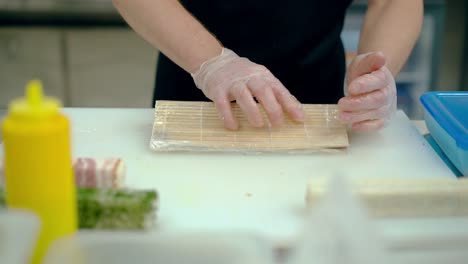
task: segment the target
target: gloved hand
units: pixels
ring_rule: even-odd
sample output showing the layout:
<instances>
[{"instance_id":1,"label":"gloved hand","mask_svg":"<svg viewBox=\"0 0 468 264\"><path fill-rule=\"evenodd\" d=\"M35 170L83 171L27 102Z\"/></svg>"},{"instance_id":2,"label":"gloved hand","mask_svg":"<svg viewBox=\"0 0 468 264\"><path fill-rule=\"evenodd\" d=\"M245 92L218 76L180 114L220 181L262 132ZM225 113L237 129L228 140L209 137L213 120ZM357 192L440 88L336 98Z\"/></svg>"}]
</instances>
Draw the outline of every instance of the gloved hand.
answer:
<instances>
[{"instance_id":1,"label":"gloved hand","mask_svg":"<svg viewBox=\"0 0 468 264\"><path fill-rule=\"evenodd\" d=\"M230 102L235 100L247 117L250 124L255 127L260 127L264 125L264 121L254 98L254 96L263 107L271 124L274 126L282 125L285 111L292 119L300 122L304 120L304 115L301 104L290 93L282 84L266 67L254 63L246 58L240 57L235 53L229 49L223 48L222 53L218 56L209 60L201 65L199 69L192 76L197 87L202 90L205 95L214 102L221 119L223 120L226 128L234 130L238 128L238 122L232 112Z\"/></svg>"},{"instance_id":2,"label":"gloved hand","mask_svg":"<svg viewBox=\"0 0 468 264\"><path fill-rule=\"evenodd\" d=\"M382 128L391 118L396 111L396 104L397 100L396 93L396 86L394 78L392 74L386 66L386 59L383 53L379 52L373 52L365 54L358 55L349 66L347 70L347 87L348 95L338 101L338 107L340 111L340 120L345 123L352 125L353 130L358 131L373 131Z\"/></svg>"}]
</instances>

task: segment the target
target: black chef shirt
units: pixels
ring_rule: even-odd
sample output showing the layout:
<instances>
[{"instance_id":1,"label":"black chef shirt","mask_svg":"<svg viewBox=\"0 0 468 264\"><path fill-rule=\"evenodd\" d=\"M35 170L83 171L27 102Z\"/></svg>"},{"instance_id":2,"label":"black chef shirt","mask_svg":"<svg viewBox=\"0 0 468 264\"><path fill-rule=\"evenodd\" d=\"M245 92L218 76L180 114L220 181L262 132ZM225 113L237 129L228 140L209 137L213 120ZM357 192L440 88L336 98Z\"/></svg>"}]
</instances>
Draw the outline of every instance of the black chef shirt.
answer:
<instances>
[{"instance_id":1,"label":"black chef shirt","mask_svg":"<svg viewBox=\"0 0 468 264\"><path fill-rule=\"evenodd\" d=\"M336 103L343 95L343 82L345 71L345 58L343 46L340 37L346 11L352 0L193 0L180 1L187 10L203 24L226 47L256 63L266 66L301 103ZM208 100L204 95L195 85L190 75L161 53L158 60L154 97L152 101L160 100L204 101Z\"/></svg>"}]
</instances>

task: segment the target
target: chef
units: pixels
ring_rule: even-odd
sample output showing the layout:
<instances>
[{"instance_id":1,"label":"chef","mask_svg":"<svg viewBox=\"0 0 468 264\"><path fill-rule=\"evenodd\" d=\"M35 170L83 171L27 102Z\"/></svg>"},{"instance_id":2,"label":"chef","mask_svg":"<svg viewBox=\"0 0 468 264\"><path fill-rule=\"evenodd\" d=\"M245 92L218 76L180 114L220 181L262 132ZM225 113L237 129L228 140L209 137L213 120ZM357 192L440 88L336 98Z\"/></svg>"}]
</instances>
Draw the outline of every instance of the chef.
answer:
<instances>
[{"instance_id":1,"label":"chef","mask_svg":"<svg viewBox=\"0 0 468 264\"><path fill-rule=\"evenodd\" d=\"M351 0L161 0L114 0L114 5L133 29L162 53L159 57L153 100L213 101L221 120L227 129L236 130L239 125L233 114L230 103L235 101L246 116L250 124L255 127L262 127L268 122L274 126L281 126L286 115L299 122L305 119L300 103L317 104L338 104L340 121L351 125L355 131L374 131L383 127L396 110L396 91L395 78L407 59L418 37L421 28L423 13L423 0L368 0L368 5L361 31L357 55L346 68L344 49L340 37L346 12ZM268 120L263 120L258 104L266 111Z\"/></svg>"}]
</instances>

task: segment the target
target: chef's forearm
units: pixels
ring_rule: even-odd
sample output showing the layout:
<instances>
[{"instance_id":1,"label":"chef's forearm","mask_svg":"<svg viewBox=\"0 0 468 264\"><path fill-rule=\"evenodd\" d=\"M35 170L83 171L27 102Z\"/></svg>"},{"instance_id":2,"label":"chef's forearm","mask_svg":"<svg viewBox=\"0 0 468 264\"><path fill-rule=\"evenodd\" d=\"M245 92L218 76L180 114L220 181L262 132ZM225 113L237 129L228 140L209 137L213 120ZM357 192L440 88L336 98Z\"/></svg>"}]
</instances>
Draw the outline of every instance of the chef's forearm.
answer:
<instances>
[{"instance_id":1,"label":"chef's forearm","mask_svg":"<svg viewBox=\"0 0 468 264\"><path fill-rule=\"evenodd\" d=\"M177 0L112 0L115 6L130 26L140 35L153 46L158 49L186 71L191 72L195 72L203 62L220 54L222 49L221 45L212 34L211 34L192 16L184 8Z\"/></svg>"},{"instance_id":2,"label":"chef's forearm","mask_svg":"<svg viewBox=\"0 0 468 264\"><path fill-rule=\"evenodd\" d=\"M405 63L420 33L423 17L423 0L368 0L368 8L361 31L358 54L374 51L381 51L387 56L387 66L394 76L398 74Z\"/></svg>"}]
</instances>

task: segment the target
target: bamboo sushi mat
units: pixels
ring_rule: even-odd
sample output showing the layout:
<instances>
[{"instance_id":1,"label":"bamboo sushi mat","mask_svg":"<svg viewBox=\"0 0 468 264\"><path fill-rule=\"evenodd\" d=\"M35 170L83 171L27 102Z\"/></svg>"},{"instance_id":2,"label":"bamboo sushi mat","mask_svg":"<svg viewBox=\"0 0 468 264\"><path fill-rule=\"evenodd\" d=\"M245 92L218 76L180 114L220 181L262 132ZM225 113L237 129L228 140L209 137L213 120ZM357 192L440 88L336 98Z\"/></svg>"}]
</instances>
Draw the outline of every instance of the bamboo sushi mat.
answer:
<instances>
[{"instance_id":1,"label":"bamboo sushi mat","mask_svg":"<svg viewBox=\"0 0 468 264\"><path fill-rule=\"evenodd\" d=\"M459 178L426 178L406 177L400 178L360 177L349 180L351 190L357 195L367 208L371 216L380 217L439 217L468 216L468 180L463 177ZM316 177L309 181L306 196L306 201L308 205L315 205L326 192L329 184L328 179Z\"/></svg>"},{"instance_id":2,"label":"bamboo sushi mat","mask_svg":"<svg viewBox=\"0 0 468 264\"><path fill-rule=\"evenodd\" d=\"M346 127L339 122L337 118L338 111L336 105L302 105L306 116L304 123L297 123L286 117L283 126L276 128L267 125L261 128L252 128L236 103L232 104L233 112L239 122L239 130L233 131L225 129L213 103L206 102L157 101L155 108L155 118L150 146L155 151L193 151L216 152L293 152L342 151L349 145ZM267 120L263 109L260 109L265 120Z\"/></svg>"}]
</instances>

